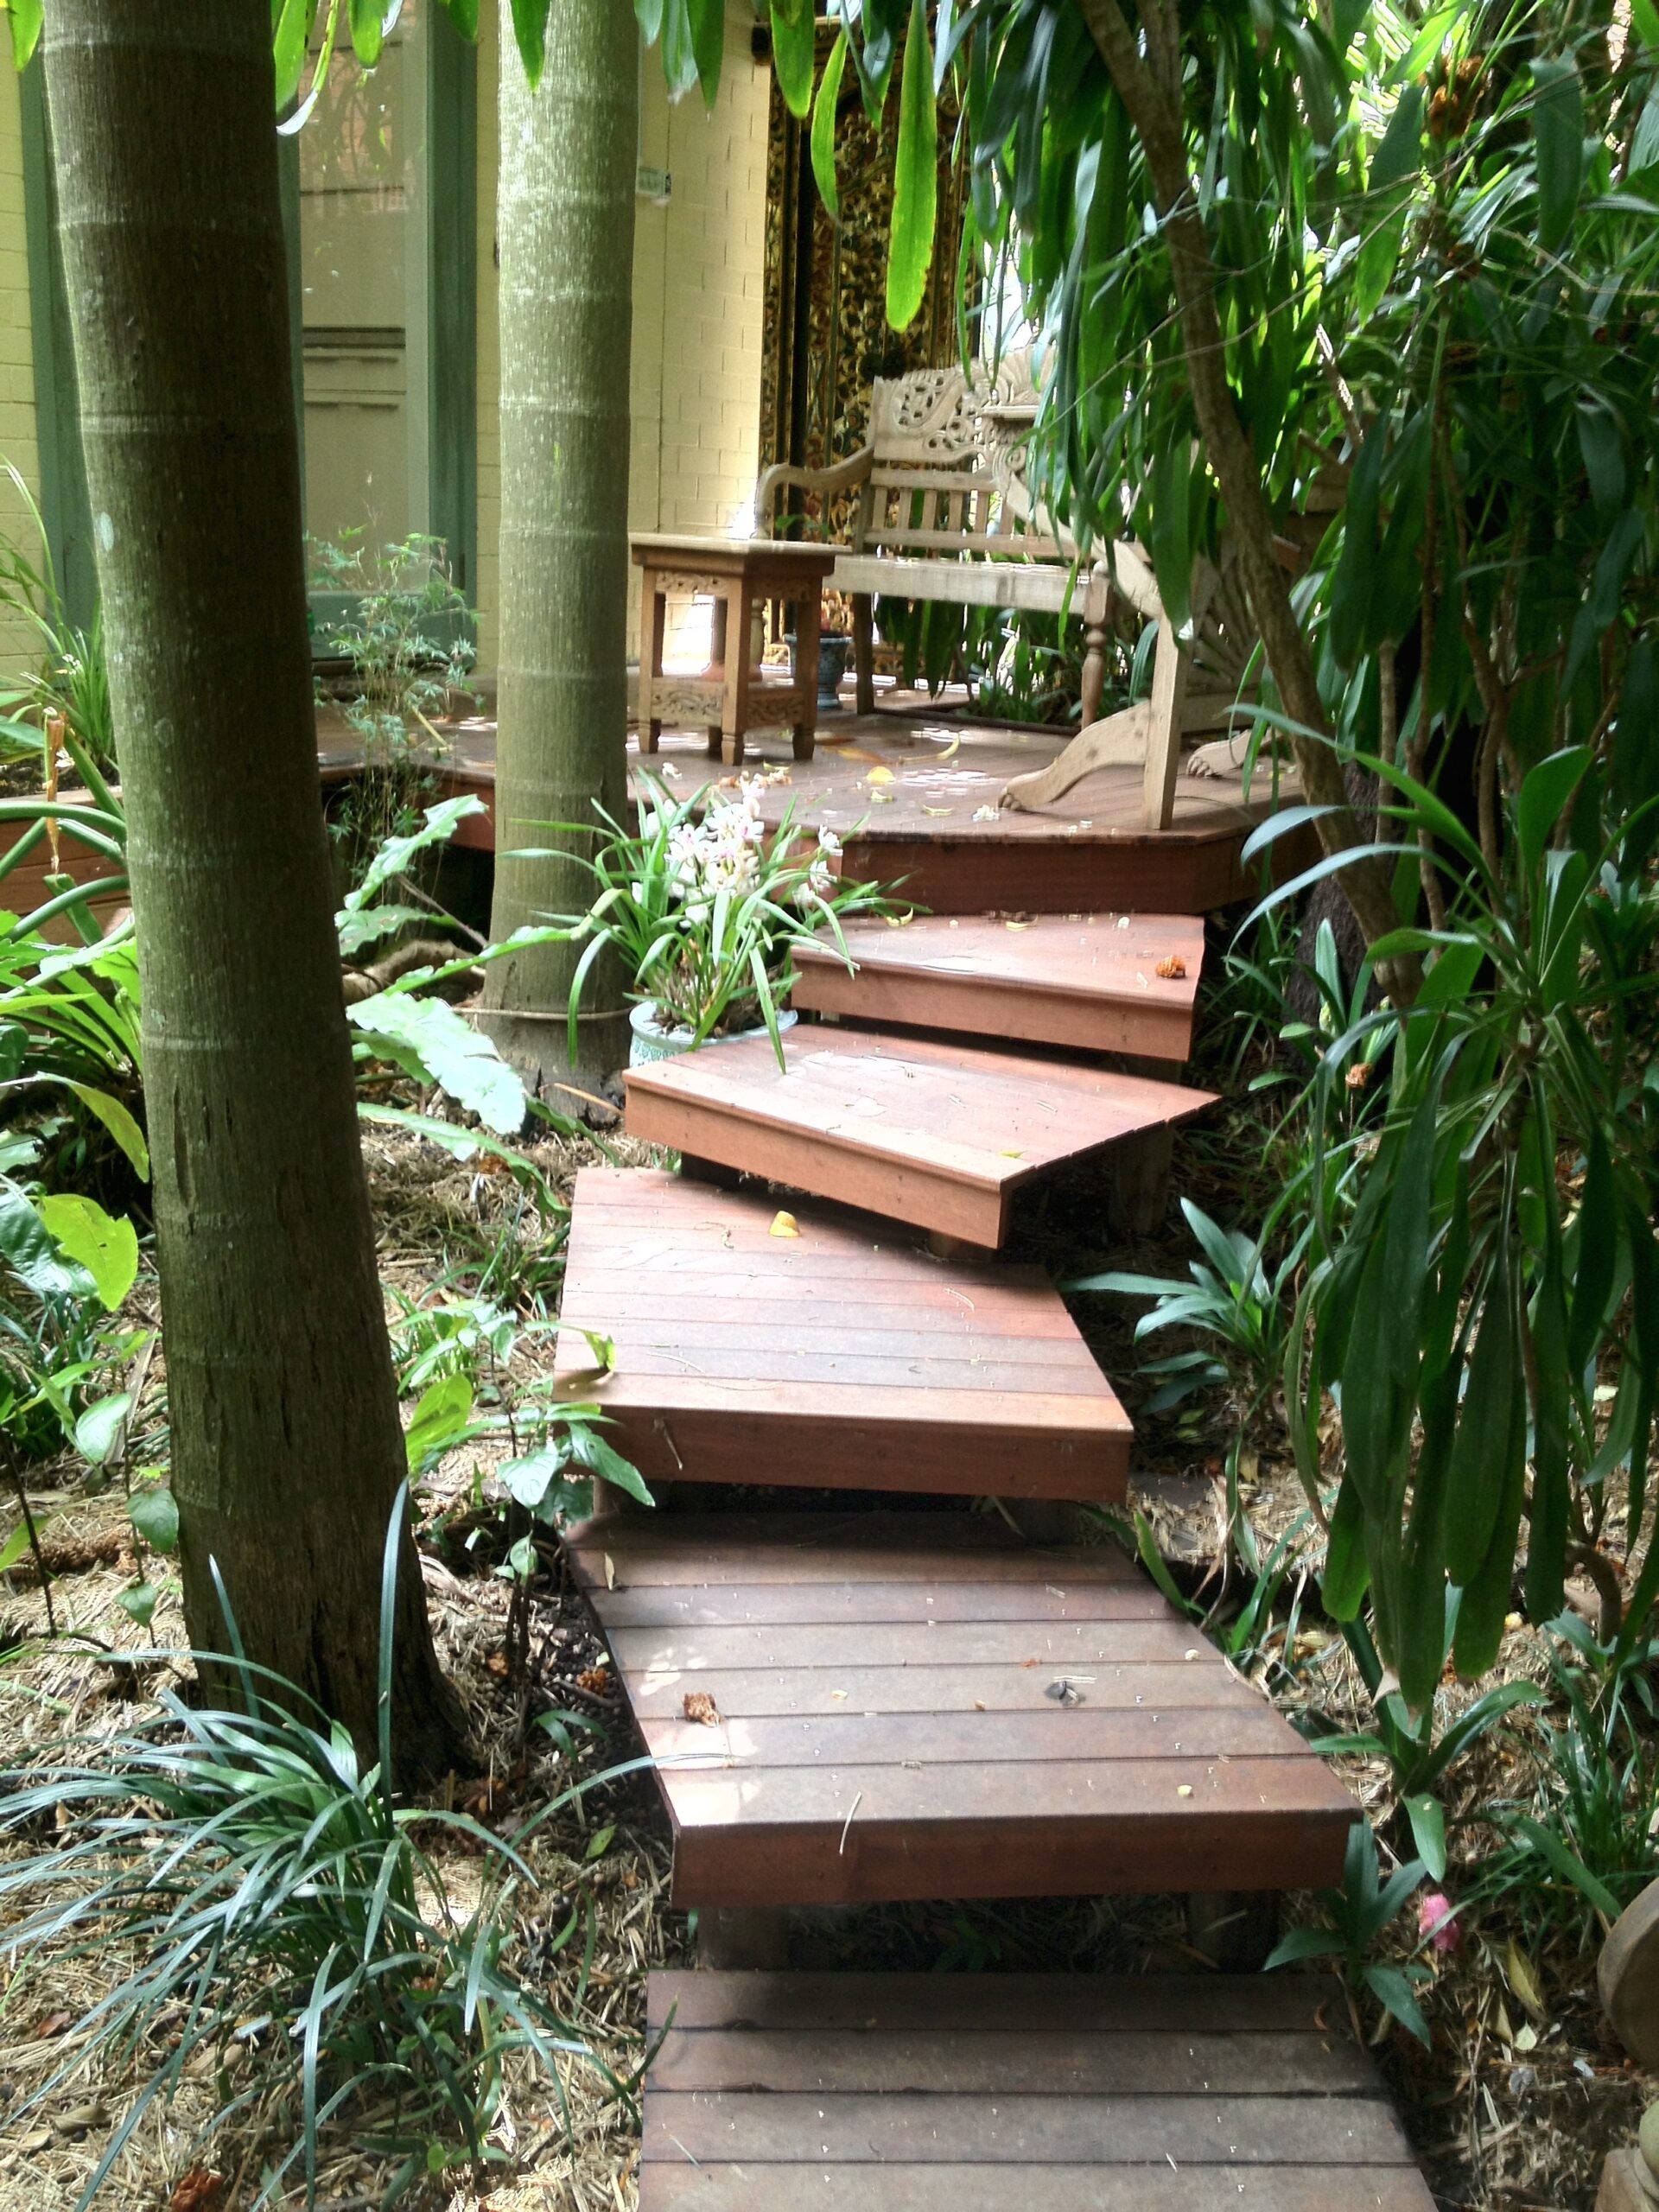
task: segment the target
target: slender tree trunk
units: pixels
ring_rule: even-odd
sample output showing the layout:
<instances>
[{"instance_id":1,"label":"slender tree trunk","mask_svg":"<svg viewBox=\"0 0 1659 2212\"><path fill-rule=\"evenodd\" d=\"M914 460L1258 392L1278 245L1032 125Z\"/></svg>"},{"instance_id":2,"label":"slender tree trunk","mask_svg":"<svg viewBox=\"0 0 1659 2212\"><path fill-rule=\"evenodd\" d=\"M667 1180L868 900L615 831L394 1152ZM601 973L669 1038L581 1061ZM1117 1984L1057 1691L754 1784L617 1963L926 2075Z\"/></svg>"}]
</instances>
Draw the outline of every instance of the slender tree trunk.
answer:
<instances>
[{"instance_id":1,"label":"slender tree trunk","mask_svg":"<svg viewBox=\"0 0 1659 2212\"><path fill-rule=\"evenodd\" d=\"M1329 726L1309 647L1276 556L1273 525L1256 461L1227 378L1225 346L1215 302L1215 273L1182 135L1180 26L1174 0L1139 0L1145 52L1118 0L1077 0L1082 14L1143 147L1165 228L1190 388L1200 435L1236 536L1245 589L1276 686L1289 716L1310 730L1326 734ZM1365 842L1349 804L1341 764L1328 744L1293 734L1291 743L1306 798L1331 810L1316 825L1326 854L1358 849ZM1340 880L1368 943L1374 943L1397 926L1389 864L1369 853L1340 872ZM1398 999L1414 997L1420 974L1414 959L1395 962L1385 980Z\"/></svg>"},{"instance_id":2,"label":"slender tree trunk","mask_svg":"<svg viewBox=\"0 0 1659 2212\"><path fill-rule=\"evenodd\" d=\"M130 870L142 970L146 1087L186 1618L198 1647L226 1648L208 1563L216 1560L250 1656L297 1681L367 1745L373 1744L381 1553L404 1455L355 1112L315 753L267 0L50 0L44 52L89 488L130 834ZM397 1625L397 1710L405 1760L430 1768L450 1755L458 1718L435 1665L414 1546L404 1539Z\"/></svg>"},{"instance_id":3,"label":"slender tree trunk","mask_svg":"<svg viewBox=\"0 0 1659 2212\"><path fill-rule=\"evenodd\" d=\"M521 925L588 905L591 879L571 861L524 854L574 842L548 825L592 823L595 800L618 817L625 803L629 375L638 70L637 34L629 0L552 0L543 77L532 93L514 39L512 0L501 0L499 208L502 515L495 897L491 926L498 941ZM579 1070L569 1068L566 1022L573 951L554 944L490 968L485 1021L501 1050L541 1083L592 1082L626 1057L620 975L601 972L586 990Z\"/></svg>"}]
</instances>

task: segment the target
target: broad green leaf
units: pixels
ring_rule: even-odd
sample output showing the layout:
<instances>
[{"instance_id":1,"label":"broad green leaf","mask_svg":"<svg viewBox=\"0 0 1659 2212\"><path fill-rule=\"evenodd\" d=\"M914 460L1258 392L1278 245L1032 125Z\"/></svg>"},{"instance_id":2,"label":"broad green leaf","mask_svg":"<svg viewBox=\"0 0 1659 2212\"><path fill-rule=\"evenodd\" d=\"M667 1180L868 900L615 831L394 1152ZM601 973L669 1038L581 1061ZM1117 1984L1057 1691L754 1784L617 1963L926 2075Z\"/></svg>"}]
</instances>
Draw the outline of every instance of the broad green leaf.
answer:
<instances>
[{"instance_id":1,"label":"broad green leaf","mask_svg":"<svg viewBox=\"0 0 1659 2212\"><path fill-rule=\"evenodd\" d=\"M533 92L539 84L545 60L545 37L550 0L512 0L512 16L517 45L530 87Z\"/></svg>"},{"instance_id":2,"label":"broad green leaf","mask_svg":"<svg viewBox=\"0 0 1659 2212\"><path fill-rule=\"evenodd\" d=\"M141 1629L149 1629L160 1596L156 1588L148 1581L141 1580L117 1593L117 1601Z\"/></svg>"},{"instance_id":3,"label":"broad green leaf","mask_svg":"<svg viewBox=\"0 0 1659 2212\"><path fill-rule=\"evenodd\" d=\"M180 1523L176 1502L169 1487L161 1483L146 1483L135 1487L129 1500L129 1512L133 1527L151 1549L161 1554L170 1554L177 1546Z\"/></svg>"},{"instance_id":4,"label":"broad green leaf","mask_svg":"<svg viewBox=\"0 0 1659 2212\"><path fill-rule=\"evenodd\" d=\"M1654 0L1632 0L1631 14L1632 20L1650 52L1659 54L1659 7L1656 7Z\"/></svg>"},{"instance_id":5,"label":"broad green leaf","mask_svg":"<svg viewBox=\"0 0 1659 2212\"><path fill-rule=\"evenodd\" d=\"M146 1139L135 1117L122 1102L106 1091L71 1080L65 1086L104 1124L136 1173L143 1180L149 1179L150 1164Z\"/></svg>"},{"instance_id":6,"label":"broad green leaf","mask_svg":"<svg viewBox=\"0 0 1659 2212\"><path fill-rule=\"evenodd\" d=\"M493 1129L505 1136L516 1135L523 1126L527 1109L523 1083L490 1042L445 1001L387 990L347 1007L348 1020L365 1034L372 1050L420 1077L437 1084Z\"/></svg>"},{"instance_id":7,"label":"broad green leaf","mask_svg":"<svg viewBox=\"0 0 1659 2212\"><path fill-rule=\"evenodd\" d=\"M584 1861L590 1863L602 1857L608 1851L616 1834L615 1824L609 1824L597 1830L589 1840L584 1853Z\"/></svg>"},{"instance_id":8,"label":"broad green leaf","mask_svg":"<svg viewBox=\"0 0 1659 2212\"><path fill-rule=\"evenodd\" d=\"M1372 161L1368 182L1371 194L1381 194L1417 173L1421 162L1421 133L1424 93L1421 81L1413 81L1404 86Z\"/></svg>"},{"instance_id":9,"label":"broad green leaf","mask_svg":"<svg viewBox=\"0 0 1659 2212\"><path fill-rule=\"evenodd\" d=\"M340 950L343 957L350 960L385 938L404 929L418 925L435 931L447 925L444 918L431 915L424 909L406 905L387 904L359 911L343 910L335 917Z\"/></svg>"},{"instance_id":10,"label":"broad green leaf","mask_svg":"<svg viewBox=\"0 0 1659 2212\"><path fill-rule=\"evenodd\" d=\"M43 0L8 0L8 16L15 66L20 73L31 59L40 39L43 22Z\"/></svg>"},{"instance_id":11,"label":"broad green leaf","mask_svg":"<svg viewBox=\"0 0 1659 2212\"><path fill-rule=\"evenodd\" d=\"M350 0L349 19L352 44L358 62L364 69L372 69L379 60L384 41L385 28L381 0Z\"/></svg>"},{"instance_id":12,"label":"broad green leaf","mask_svg":"<svg viewBox=\"0 0 1659 2212\"><path fill-rule=\"evenodd\" d=\"M1625 496L1626 479L1622 439L1616 417L1607 404L1589 399L1580 401L1575 410L1580 445L1596 508L1605 518L1619 512Z\"/></svg>"},{"instance_id":13,"label":"broad green leaf","mask_svg":"<svg viewBox=\"0 0 1659 2212\"><path fill-rule=\"evenodd\" d=\"M887 291L887 317L894 330L906 328L921 310L931 261L937 220L937 111L925 0L912 0L901 69L900 99Z\"/></svg>"},{"instance_id":14,"label":"broad green leaf","mask_svg":"<svg viewBox=\"0 0 1659 2212\"><path fill-rule=\"evenodd\" d=\"M1553 252L1564 243L1575 215L1582 178L1585 131L1583 93L1576 63L1571 56L1535 60L1530 67L1534 84L1533 124L1537 162L1540 242L1547 252Z\"/></svg>"},{"instance_id":15,"label":"broad green leaf","mask_svg":"<svg viewBox=\"0 0 1659 2212\"><path fill-rule=\"evenodd\" d=\"M134 1403L130 1392L119 1392L99 1400L84 1411L74 1424L75 1447L92 1466L103 1467L114 1453Z\"/></svg>"},{"instance_id":16,"label":"broad green leaf","mask_svg":"<svg viewBox=\"0 0 1659 2212\"><path fill-rule=\"evenodd\" d=\"M1529 875L1536 872L1544 851L1572 794L1582 779L1592 760L1589 747L1577 747L1560 751L1538 762L1525 776L1518 798L1516 812L1517 837L1523 863Z\"/></svg>"},{"instance_id":17,"label":"broad green leaf","mask_svg":"<svg viewBox=\"0 0 1659 2212\"><path fill-rule=\"evenodd\" d=\"M20 1521L0 1547L0 1575L8 1573L31 1548L28 1523Z\"/></svg>"},{"instance_id":18,"label":"broad green leaf","mask_svg":"<svg viewBox=\"0 0 1659 2212\"><path fill-rule=\"evenodd\" d=\"M281 10L274 29L273 43L276 79L276 105L279 112L287 109L297 95L303 68L311 10L308 0L281 0Z\"/></svg>"},{"instance_id":19,"label":"broad green leaf","mask_svg":"<svg viewBox=\"0 0 1659 2212\"><path fill-rule=\"evenodd\" d=\"M1416 1850L1429 1874L1437 1881L1445 1876L1446 1863L1445 1819L1442 1808L1432 1793L1421 1792L1407 1797L1404 1802Z\"/></svg>"},{"instance_id":20,"label":"broad green leaf","mask_svg":"<svg viewBox=\"0 0 1659 2212\"><path fill-rule=\"evenodd\" d=\"M812 0L771 0L770 10L775 74L787 109L796 118L804 120L810 111L816 63L816 27Z\"/></svg>"},{"instance_id":21,"label":"broad green leaf","mask_svg":"<svg viewBox=\"0 0 1659 2212\"><path fill-rule=\"evenodd\" d=\"M17 1185L8 1178L0 1177L0 1261L39 1298L84 1295L89 1286L86 1270L65 1263L35 1204Z\"/></svg>"},{"instance_id":22,"label":"broad green leaf","mask_svg":"<svg viewBox=\"0 0 1659 2212\"><path fill-rule=\"evenodd\" d=\"M419 1399L405 1436L407 1463L411 1474L418 1474L467 1437L474 1405L473 1388L464 1375L450 1375L433 1382Z\"/></svg>"},{"instance_id":23,"label":"broad green leaf","mask_svg":"<svg viewBox=\"0 0 1659 2212\"><path fill-rule=\"evenodd\" d=\"M374 854L359 883L346 895L336 925L342 924L346 914L362 912L386 885L407 871L412 861L425 850L450 841L462 821L488 811L475 793L453 797L424 808L423 826L408 834L386 837Z\"/></svg>"},{"instance_id":24,"label":"broad green leaf","mask_svg":"<svg viewBox=\"0 0 1659 2212\"><path fill-rule=\"evenodd\" d=\"M697 77L707 106L712 109L717 97L723 63L726 0L687 0L690 22L691 48Z\"/></svg>"},{"instance_id":25,"label":"broad green leaf","mask_svg":"<svg viewBox=\"0 0 1659 2212\"><path fill-rule=\"evenodd\" d=\"M87 1271L105 1309L113 1312L122 1304L136 1279L138 1265L138 1237L130 1220L111 1217L93 1200L78 1194L51 1194L39 1201L40 1217L61 1252Z\"/></svg>"},{"instance_id":26,"label":"broad green leaf","mask_svg":"<svg viewBox=\"0 0 1659 2212\"><path fill-rule=\"evenodd\" d=\"M476 43L479 31L479 0L443 0L448 15L456 32L469 43Z\"/></svg>"},{"instance_id":27,"label":"broad green leaf","mask_svg":"<svg viewBox=\"0 0 1659 2212\"><path fill-rule=\"evenodd\" d=\"M1500 1247L1500 1264L1488 1282L1454 1448L1447 1506L1446 1563L1451 1580L1462 1588L1472 1581L1491 1549L1507 1485L1510 1413L1517 1387L1525 1395L1515 1345L1509 1274Z\"/></svg>"},{"instance_id":28,"label":"broad green leaf","mask_svg":"<svg viewBox=\"0 0 1659 2212\"><path fill-rule=\"evenodd\" d=\"M837 110L848 47L847 33L843 25L827 60L817 92L810 132L810 152L814 175L821 200L832 222L839 224L840 208L836 156Z\"/></svg>"}]
</instances>

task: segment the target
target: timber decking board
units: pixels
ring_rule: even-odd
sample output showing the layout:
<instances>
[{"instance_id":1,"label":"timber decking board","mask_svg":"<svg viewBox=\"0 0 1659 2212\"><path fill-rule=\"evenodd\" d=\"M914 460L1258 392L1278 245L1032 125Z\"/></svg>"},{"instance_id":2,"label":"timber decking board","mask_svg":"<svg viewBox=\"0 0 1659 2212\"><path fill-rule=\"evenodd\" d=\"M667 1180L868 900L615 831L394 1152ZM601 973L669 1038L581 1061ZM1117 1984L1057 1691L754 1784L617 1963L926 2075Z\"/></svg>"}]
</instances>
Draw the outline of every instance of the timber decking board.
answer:
<instances>
[{"instance_id":1,"label":"timber decking board","mask_svg":"<svg viewBox=\"0 0 1659 2212\"><path fill-rule=\"evenodd\" d=\"M874 1022L1179 1061L1189 1054L1205 939L1202 920L1187 915L1092 914L953 917L921 914L899 927L882 920L845 924L842 934L855 968L851 973L829 937L798 948L792 1003L803 1009Z\"/></svg>"},{"instance_id":2,"label":"timber decking board","mask_svg":"<svg viewBox=\"0 0 1659 2212\"><path fill-rule=\"evenodd\" d=\"M664 1973L650 1976L639 2212L1002 2212L1020 2203L1071 2212L1432 2212L1432 2201L1373 2065L1348 2034L1339 1986L1325 1977L1147 1977Z\"/></svg>"},{"instance_id":3,"label":"timber decking board","mask_svg":"<svg viewBox=\"0 0 1659 2212\"><path fill-rule=\"evenodd\" d=\"M1354 1806L1324 1763L1116 1552L1035 1550L966 1513L625 1516L593 1522L569 1540L574 1572L600 1619L658 1777L675 1833L673 1900L699 1906L1313 1885L1337 1879Z\"/></svg>"},{"instance_id":4,"label":"timber decking board","mask_svg":"<svg viewBox=\"0 0 1659 2212\"><path fill-rule=\"evenodd\" d=\"M1099 1153L1114 1142L1188 1119L1213 1103L1212 1095L1174 1084L1058 1060L1027 1058L941 1041L809 1026L785 1034L782 1070L768 1039L721 1043L627 1072L626 1125L634 1136L988 1249L1003 1242L1014 1192L1049 1168Z\"/></svg>"},{"instance_id":5,"label":"timber decking board","mask_svg":"<svg viewBox=\"0 0 1659 2212\"><path fill-rule=\"evenodd\" d=\"M613 1420L607 1436L652 1481L715 1481L1084 1499L1120 1499L1127 1479L1130 1423L1057 1294L1038 1271L994 1265L946 1265L895 1234L817 1210L799 1210L797 1236L772 1236L773 1202L652 1170L585 1169L576 1179L556 1373L563 1395L594 1400ZM617 1347L613 1370L596 1372L582 1330L607 1335ZM860 1325L878 1312L902 1325L888 1332Z\"/></svg>"}]
</instances>

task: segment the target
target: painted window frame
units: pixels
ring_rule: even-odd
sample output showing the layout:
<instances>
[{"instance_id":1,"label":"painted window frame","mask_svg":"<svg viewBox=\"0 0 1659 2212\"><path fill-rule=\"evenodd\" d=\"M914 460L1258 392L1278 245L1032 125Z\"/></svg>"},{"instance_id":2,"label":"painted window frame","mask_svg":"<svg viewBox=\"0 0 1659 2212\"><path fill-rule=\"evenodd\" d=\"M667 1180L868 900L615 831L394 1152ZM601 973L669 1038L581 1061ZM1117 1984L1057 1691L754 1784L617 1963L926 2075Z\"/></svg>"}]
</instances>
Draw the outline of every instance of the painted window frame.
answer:
<instances>
[{"instance_id":1,"label":"painted window frame","mask_svg":"<svg viewBox=\"0 0 1659 2212\"><path fill-rule=\"evenodd\" d=\"M448 543L453 577L475 615L478 562L477 452L477 50L456 33L444 9L435 7L426 47L428 188L425 196L429 329L427 352L428 530ZM71 620L89 624L97 599L92 535L62 266L54 217L48 127L41 70L37 62L20 79L25 219L41 512L49 550ZM290 341L303 496L303 337L300 294L298 148L293 139L278 140L283 226L288 249ZM346 594L313 593L313 637L322 634L349 603Z\"/></svg>"}]
</instances>

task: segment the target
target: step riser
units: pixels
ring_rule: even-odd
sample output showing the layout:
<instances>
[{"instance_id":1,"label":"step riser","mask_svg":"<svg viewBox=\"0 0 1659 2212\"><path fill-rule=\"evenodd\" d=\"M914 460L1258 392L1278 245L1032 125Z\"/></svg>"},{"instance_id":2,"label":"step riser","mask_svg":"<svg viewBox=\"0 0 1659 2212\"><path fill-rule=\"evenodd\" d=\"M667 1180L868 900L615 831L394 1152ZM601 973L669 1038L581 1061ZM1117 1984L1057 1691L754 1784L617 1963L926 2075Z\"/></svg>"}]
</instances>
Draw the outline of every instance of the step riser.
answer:
<instances>
[{"instance_id":1,"label":"step riser","mask_svg":"<svg viewBox=\"0 0 1659 2212\"><path fill-rule=\"evenodd\" d=\"M1309 1886L1334 1886L1341 1880L1350 1815L1326 1816L1322 1834L1310 1837L1308 1814L1231 1814L1223 1835L1200 1839L1184 1833L1180 1816L1148 1817L1141 1832L1128 1839L1122 1821L1061 1822L1033 1819L950 1824L950 1832L910 1822L887 1830L860 1808L842 1845L836 1834L804 1835L787 1827L745 1829L743 1856L735 1859L729 1834L719 1827L705 1834L677 1827L671 1897L676 1908L786 1903L805 1906L928 1901L938 1897L983 1898L1178 1893L1210 1889L1277 1891L1294 1862ZM765 1873L752 1871L751 1853L765 1859Z\"/></svg>"},{"instance_id":2,"label":"step riser","mask_svg":"<svg viewBox=\"0 0 1659 2212\"><path fill-rule=\"evenodd\" d=\"M628 1081L625 1123L630 1135L799 1190L990 1250L999 1248L1007 1232L1007 1189L975 1190L956 1179L933 1178L917 1166L842 1146L821 1134L805 1135L753 1122L722 1107L645 1090Z\"/></svg>"},{"instance_id":3,"label":"step riser","mask_svg":"<svg viewBox=\"0 0 1659 2212\"><path fill-rule=\"evenodd\" d=\"M798 1009L843 1018L944 1032L982 1040L993 1038L1074 1050L1122 1053L1177 1063L1185 1060L1191 1046L1191 1021L1180 1007L1145 1009L1102 1000L1091 1002L963 977L916 978L861 969L855 975L826 962L802 968L791 1000Z\"/></svg>"},{"instance_id":4,"label":"step riser","mask_svg":"<svg viewBox=\"0 0 1659 2212\"><path fill-rule=\"evenodd\" d=\"M1127 1491L1129 1446L1115 1439L1076 1443L1040 1430L1014 1427L995 1431L918 1418L900 1435L892 1425L862 1427L845 1420L815 1421L770 1414L759 1407L751 1413L699 1412L677 1408L666 1418L618 1410L604 1434L654 1486L684 1480L765 1484L772 1488L848 1488L897 1493L969 1493L1017 1498L1122 1503Z\"/></svg>"}]
</instances>

